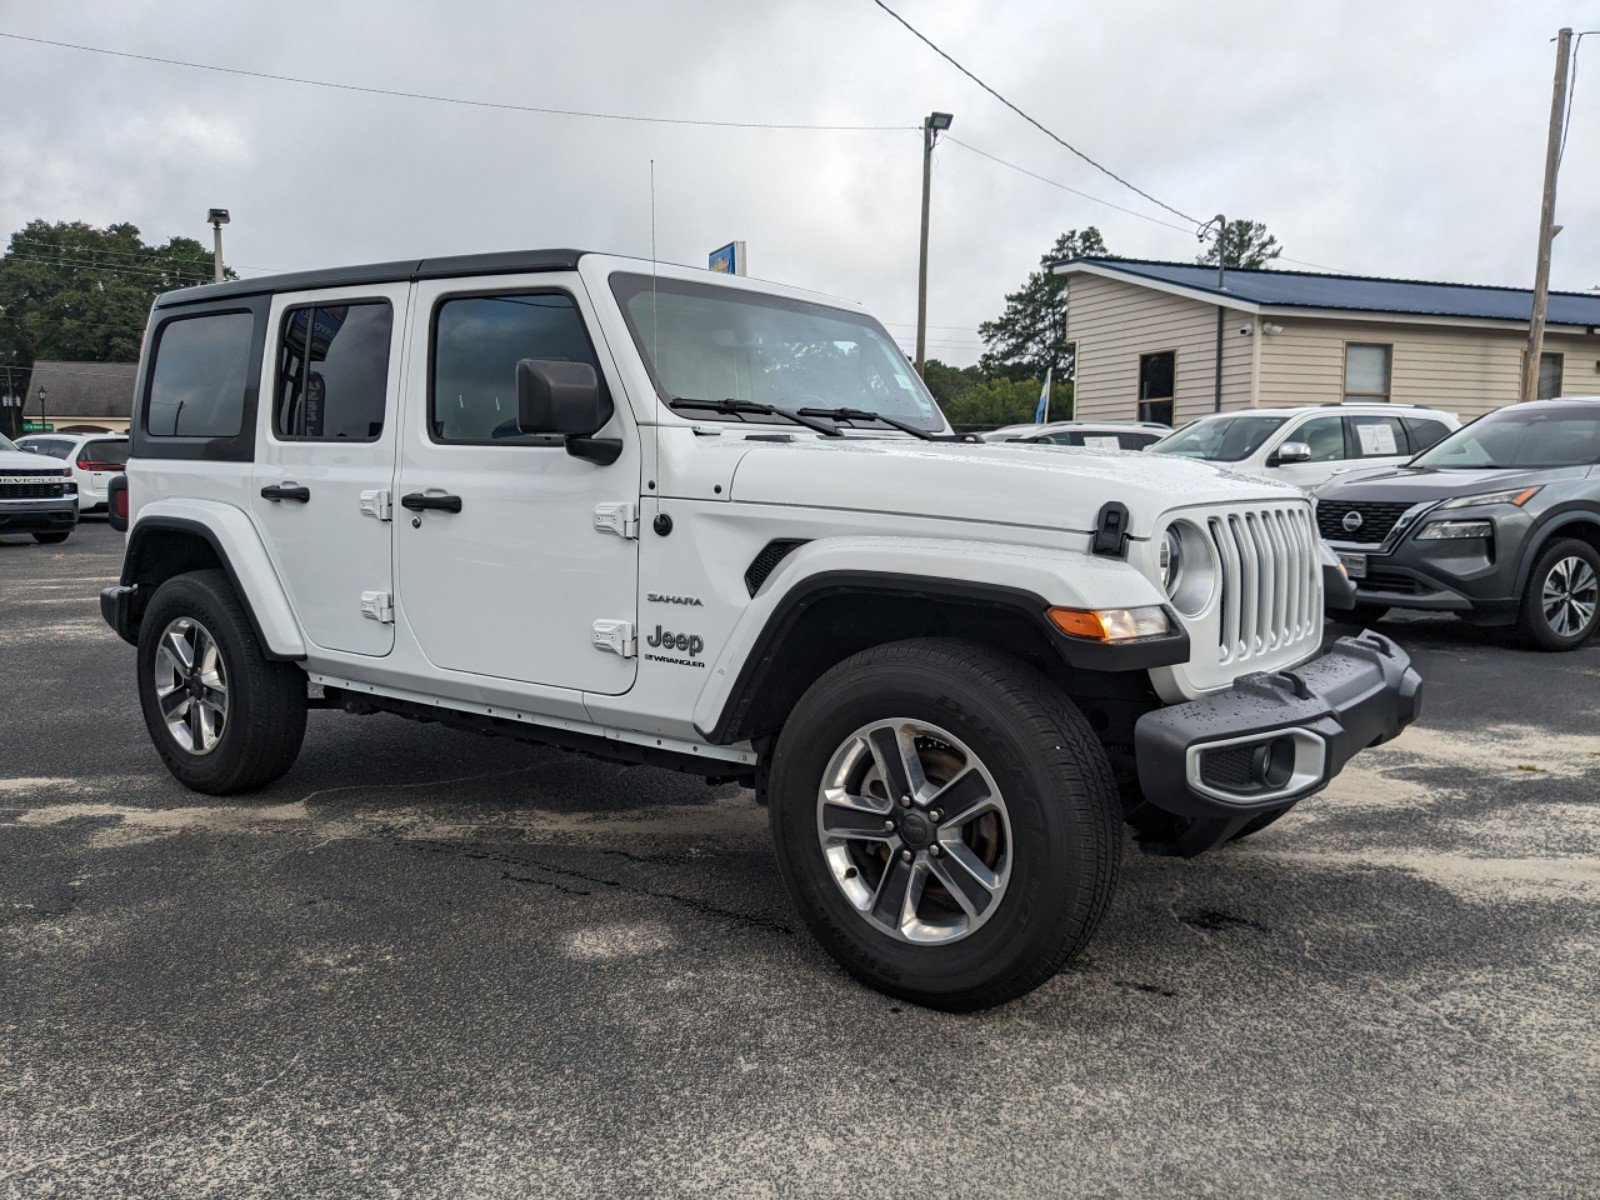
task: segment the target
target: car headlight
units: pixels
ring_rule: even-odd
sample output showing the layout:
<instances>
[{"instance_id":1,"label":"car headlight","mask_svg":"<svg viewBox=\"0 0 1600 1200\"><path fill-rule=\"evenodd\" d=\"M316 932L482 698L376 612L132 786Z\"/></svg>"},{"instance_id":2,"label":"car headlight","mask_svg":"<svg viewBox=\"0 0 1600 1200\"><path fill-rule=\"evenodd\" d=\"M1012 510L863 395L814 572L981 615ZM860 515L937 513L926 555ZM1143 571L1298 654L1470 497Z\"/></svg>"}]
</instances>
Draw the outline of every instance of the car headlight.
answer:
<instances>
[{"instance_id":1,"label":"car headlight","mask_svg":"<svg viewBox=\"0 0 1600 1200\"><path fill-rule=\"evenodd\" d=\"M1542 489L1542 484L1521 489L1513 489L1459 497L1439 504L1437 509L1451 509L1489 505L1508 504L1520 507L1525 504Z\"/></svg>"},{"instance_id":2,"label":"car headlight","mask_svg":"<svg viewBox=\"0 0 1600 1200\"><path fill-rule=\"evenodd\" d=\"M1176 529L1170 528L1165 532L1158 554L1159 582L1170 599L1173 595L1181 573L1183 560L1183 547L1182 538Z\"/></svg>"},{"instance_id":3,"label":"car headlight","mask_svg":"<svg viewBox=\"0 0 1600 1200\"><path fill-rule=\"evenodd\" d=\"M1487 538L1493 535L1493 523L1485 518L1473 520L1459 520L1437 521L1426 525L1417 536L1417 540L1449 540Z\"/></svg>"}]
</instances>

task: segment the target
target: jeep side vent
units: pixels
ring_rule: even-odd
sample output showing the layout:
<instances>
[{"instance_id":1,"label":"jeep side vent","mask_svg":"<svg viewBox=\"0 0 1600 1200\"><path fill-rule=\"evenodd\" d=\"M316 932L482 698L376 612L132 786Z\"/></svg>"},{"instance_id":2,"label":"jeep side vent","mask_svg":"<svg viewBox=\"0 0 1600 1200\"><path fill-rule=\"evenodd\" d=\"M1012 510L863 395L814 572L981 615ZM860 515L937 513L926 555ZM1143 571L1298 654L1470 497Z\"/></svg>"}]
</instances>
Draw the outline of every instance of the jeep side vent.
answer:
<instances>
[{"instance_id":1,"label":"jeep side vent","mask_svg":"<svg viewBox=\"0 0 1600 1200\"><path fill-rule=\"evenodd\" d=\"M771 573L788 554L799 546L806 544L807 539L775 539L767 544L753 559L747 568L744 577L749 594L754 596Z\"/></svg>"}]
</instances>

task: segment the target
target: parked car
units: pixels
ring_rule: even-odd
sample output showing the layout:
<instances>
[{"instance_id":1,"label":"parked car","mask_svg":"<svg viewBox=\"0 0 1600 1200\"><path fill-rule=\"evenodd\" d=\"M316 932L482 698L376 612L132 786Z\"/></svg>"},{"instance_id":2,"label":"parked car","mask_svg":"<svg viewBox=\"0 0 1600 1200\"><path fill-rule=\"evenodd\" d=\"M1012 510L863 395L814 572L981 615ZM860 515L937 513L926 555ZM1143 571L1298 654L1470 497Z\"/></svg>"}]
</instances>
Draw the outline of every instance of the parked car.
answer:
<instances>
[{"instance_id":1,"label":"parked car","mask_svg":"<svg viewBox=\"0 0 1600 1200\"><path fill-rule=\"evenodd\" d=\"M1396 735L1416 714L1420 682L1404 652L1376 633L1323 646L1323 589L1340 575L1301 492L1180 460L975 443L955 434L889 334L865 311L792 288L617 257L558 250L407 262L229 282L159 295L151 315L136 388L123 579L101 595L106 620L133 645L143 717L158 754L180 782L211 795L256 789L290 770L304 734L310 682L322 707L389 713L752 785L767 804L781 873L806 924L847 969L874 987L930 1005L967 1010L1001 1002L1043 983L1090 938L1112 897L1127 817L1152 848L1189 856L1248 833L1324 787L1355 752Z\"/></svg>"},{"instance_id":2,"label":"parked car","mask_svg":"<svg viewBox=\"0 0 1600 1200\"><path fill-rule=\"evenodd\" d=\"M1570 398L1521 404L1491 412L1445 439L1401 467L1352 473L1329 482L1314 493L1319 530L1340 557L1357 589L1352 620L1370 625L1393 607L1452 613L1482 625L1515 625L1532 645L1551 650L1573 649L1592 636L1600 619L1600 398Z\"/></svg>"},{"instance_id":3,"label":"parked car","mask_svg":"<svg viewBox=\"0 0 1600 1200\"><path fill-rule=\"evenodd\" d=\"M1170 427L1152 422L1098 422L1073 420L1040 424L1007 426L980 435L986 442L1019 442L1105 449L1142 450L1159 441L1172 431Z\"/></svg>"},{"instance_id":4,"label":"parked car","mask_svg":"<svg viewBox=\"0 0 1600 1200\"><path fill-rule=\"evenodd\" d=\"M20 447L67 462L78 489L80 514L106 513L109 482L124 471L129 453L129 439L124 435L100 433L90 434L51 433L26 435L17 442Z\"/></svg>"},{"instance_id":5,"label":"parked car","mask_svg":"<svg viewBox=\"0 0 1600 1200\"><path fill-rule=\"evenodd\" d=\"M0 534L29 533L40 543L54 544L66 541L78 519L78 493L68 469L46 456L24 450L0 434Z\"/></svg>"},{"instance_id":6,"label":"parked car","mask_svg":"<svg viewBox=\"0 0 1600 1200\"><path fill-rule=\"evenodd\" d=\"M1206 460L1236 471L1310 490L1342 472L1366 466L1399 465L1461 426L1456 414L1415 406L1383 403L1345 404L1293 408L1255 409L1210 415L1190 423L1150 448L1151 453Z\"/></svg>"}]
</instances>

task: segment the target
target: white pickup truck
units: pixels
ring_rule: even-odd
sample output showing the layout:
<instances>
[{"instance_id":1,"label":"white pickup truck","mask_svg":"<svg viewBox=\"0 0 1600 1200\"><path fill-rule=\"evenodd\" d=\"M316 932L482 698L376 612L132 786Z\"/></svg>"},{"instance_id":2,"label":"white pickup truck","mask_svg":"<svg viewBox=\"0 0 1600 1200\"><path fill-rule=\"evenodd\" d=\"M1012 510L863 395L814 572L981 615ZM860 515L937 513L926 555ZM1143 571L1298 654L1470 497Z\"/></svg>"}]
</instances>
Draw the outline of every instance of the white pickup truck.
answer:
<instances>
[{"instance_id":1,"label":"white pickup truck","mask_svg":"<svg viewBox=\"0 0 1600 1200\"><path fill-rule=\"evenodd\" d=\"M162 295L151 313L136 394L132 460L112 499L113 522L129 529L123 579L101 597L107 621L135 646L144 719L160 756L185 785L214 794L259 788L291 768L311 704L418 718L751 784L769 808L780 869L807 924L847 969L872 986L929 1005L966 1010L1002 1002L1046 981L1088 940L1110 901L1129 821L1147 849L1189 856L1254 830L1323 787L1355 751L1394 736L1416 715L1420 683L1403 652L1371 632L1323 650L1324 589L1348 589L1297 491L1168 457L983 443L955 434L884 328L860 309L795 289L604 255L556 250L412 261L224 283Z\"/></svg>"}]
</instances>

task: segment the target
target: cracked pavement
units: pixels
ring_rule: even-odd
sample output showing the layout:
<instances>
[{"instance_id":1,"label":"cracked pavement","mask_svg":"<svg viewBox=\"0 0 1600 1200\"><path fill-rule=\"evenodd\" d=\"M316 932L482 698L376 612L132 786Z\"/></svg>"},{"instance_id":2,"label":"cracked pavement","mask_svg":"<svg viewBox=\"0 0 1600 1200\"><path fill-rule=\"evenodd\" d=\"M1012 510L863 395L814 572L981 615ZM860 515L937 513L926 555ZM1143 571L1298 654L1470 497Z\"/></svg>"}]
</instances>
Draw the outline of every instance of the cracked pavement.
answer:
<instances>
[{"instance_id":1,"label":"cracked pavement","mask_svg":"<svg viewBox=\"0 0 1600 1200\"><path fill-rule=\"evenodd\" d=\"M1600 644L1566 656L1532 654L1449 620L1396 619L1382 626L1415 654L1428 685L1423 720L1395 744L1362 755L1328 792L1246 843L1188 862L1128 855L1114 906L1088 952L1052 983L1006 1008L966 1017L924 1011L862 989L837 970L797 922L770 857L764 814L741 789L403 722L314 711L301 760L283 781L247 798L187 794L160 767L138 715L130 650L99 621L96 593L119 569L120 536L87 522L61 547L0 540L0 1196L486 1196L660 1194L942 1194L1555 1196L1595 1193L1600 1156Z\"/></svg>"}]
</instances>

